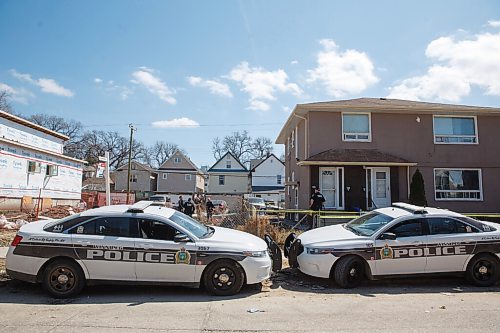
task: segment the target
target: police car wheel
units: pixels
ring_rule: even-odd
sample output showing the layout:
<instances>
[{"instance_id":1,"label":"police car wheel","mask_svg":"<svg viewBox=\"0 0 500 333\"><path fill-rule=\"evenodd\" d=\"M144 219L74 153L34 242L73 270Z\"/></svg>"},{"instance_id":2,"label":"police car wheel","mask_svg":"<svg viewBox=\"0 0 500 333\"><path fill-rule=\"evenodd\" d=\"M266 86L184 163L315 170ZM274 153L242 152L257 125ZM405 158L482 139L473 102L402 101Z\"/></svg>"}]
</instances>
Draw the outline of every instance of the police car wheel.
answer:
<instances>
[{"instance_id":1,"label":"police car wheel","mask_svg":"<svg viewBox=\"0 0 500 333\"><path fill-rule=\"evenodd\" d=\"M235 262L228 260L219 260L208 267L205 272L204 277L204 285L206 289L210 294L220 296L226 296L233 295L239 292L243 285L244 281L244 272Z\"/></svg>"},{"instance_id":2,"label":"police car wheel","mask_svg":"<svg viewBox=\"0 0 500 333\"><path fill-rule=\"evenodd\" d=\"M500 273L500 267L498 259L497 259L491 255L486 254L482 254L472 259L467 268L466 277L469 282L477 286L485 287L494 285L499 279Z\"/></svg>"},{"instance_id":3,"label":"police car wheel","mask_svg":"<svg viewBox=\"0 0 500 333\"><path fill-rule=\"evenodd\" d=\"M352 288L357 286L364 279L365 275L365 269L363 261L359 258L354 256L350 256L339 259L339 263L335 267L335 271L334 269L333 276L335 281L340 287L345 288Z\"/></svg>"},{"instance_id":4,"label":"police car wheel","mask_svg":"<svg viewBox=\"0 0 500 333\"><path fill-rule=\"evenodd\" d=\"M54 297L59 298L66 298L74 296L80 293L85 284L84 276L82 271L78 264L69 260L60 259L51 263L44 269L42 284L45 290Z\"/></svg>"}]
</instances>

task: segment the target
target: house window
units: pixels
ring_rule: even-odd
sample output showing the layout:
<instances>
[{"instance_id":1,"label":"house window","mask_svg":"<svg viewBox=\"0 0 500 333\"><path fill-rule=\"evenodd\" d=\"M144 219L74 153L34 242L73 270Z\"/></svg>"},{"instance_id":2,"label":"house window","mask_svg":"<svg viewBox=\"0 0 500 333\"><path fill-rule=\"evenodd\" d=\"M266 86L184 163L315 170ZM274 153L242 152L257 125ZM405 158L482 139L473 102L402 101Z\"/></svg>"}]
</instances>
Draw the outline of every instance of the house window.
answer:
<instances>
[{"instance_id":1,"label":"house window","mask_svg":"<svg viewBox=\"0 0 500 333\"><path fill-rule=\"evenodd\" d=\"M434 169L435 187L435 200L458 200L477 201L482 200L482 178L480 169Z\"/></svg>"},{"instance_id":2,"label":"house window","mask_svg":"<svg viewBox=\"0 0 500 333\"><path fill-rule=\"evenodd\" d=\"M174 157L174 163L176 164L180 164L181 162L181 158L179 157Z\"/></svg>"},{"instance_id":3,"label":"house window","mask_svg":"<svg viewBox=\"0 0 500 333\"><path fill-rule=\"evenodd\" d=\"M58 166L56 165L47 165L46 174L48 176L57 176L58 174Z\"/></svg>"},{"instance_id":4,"label":"house window","mask_svg":"<svg viewBox=\"0 0 500 333\"><path fill-rule=\"evenodd\" d=\"M343 141L352 141L371 142L371 122L369 113L343 113L342 116Z\"/></svg>"},{"instance_id":5,"label":"house window","mask_svg":"<svg viewBox=\"0 0 500 333\"><path fill-rule=\"evenodd\" d=\"M168 173L163 173L162 175L162 179L167 179L168 175Z\"/></svg>"},{"instance_id":6,"label":"house window","mask_svg":"<svg viewBox=\"0 0 500 333\"><path fill-rule=\"evenodd\" d=\"M287 137L287 145L286 150L287 156L289 155L291 150L290 147L290 137Z\"/></svg>"},{"instance_id":7,"label":"house window","mask_svg":"<svg viewBox=\"0 0 500 333\"><path fill-rule=\"evenodd\" d=\"M282 183L282 175L277 175L276 178L277 184L281 185Z\"/></svg>"},{"instance_id":8,"label":"house window","mask_svg":"<svg viewBox=\"0 0 500 333\"><path fill-rule=\"evenodd\" d=\"M185 181L191 181L192 179L191 174L185 174Z\"/></svg>"},{"instance_id":9,"label":"house window","mask_svg":"<svg viewBox=\"0 0 500 333\"><path fill-rule=\"evenodd\" d=\"M226 167L227 169L231 169L231 160L227 160L226 163Z\"/></svg>"},{"instance_id":10,"label":"house window","mask_svg":"<svg viewBox=\"0 0 500 333\"><path fill-rule=\"evenodd\" d=\"M434 139L434 143L439 144L478 144L476 117L466 117L444 116L434 116L433 121Z\"/></svg>"},{"instance_id":11,"label":"house window","mask_svg":"<svg viewBox=\"0 0 500 333\"><path fill-rule=\"evenodd\" d=\"M41 163L32 161L28 161L28 172L31 173L40 173L41 171Z\"/></svg>"},{"instance_id":12,"label":"house window","mask_svg":"<svg viewBox=\"0 0 500 333\"><path fill-rule=\"evenodd\" d=\"M291 148L294 148L295 146L295 130L293 130L291 136Z\"/></svg>"},{"instance_id":13,"label":"house window","mask_svg":"<svg viewBox=\"0 0 500 333\"><path fill-rule=\"evenodd\" d=\"M132 174L130 178L130 182L135 183L137 182L137 175L133 174Z\"/></svg>"},{"instance_id":14,"label":"house window","mask_svg":"<svg viewBox=\"0 0 500 333\"><path fill-rule=\"evenodd\" d=\"M298 156L298 129L296 126L295 133L295 140L294 138L295 146L295 158L299 157Z\"/></svg>"},{"instance_id":15,"label":"house window","mask_svg":"<svg viewBox=\"0 0 500 333\"><path fill-rule=\"evenodd\" d=\"M218 181L219 185L225 185L225 177L224 175L220 175L218 178Z\"/></svg>"}]
</instances>

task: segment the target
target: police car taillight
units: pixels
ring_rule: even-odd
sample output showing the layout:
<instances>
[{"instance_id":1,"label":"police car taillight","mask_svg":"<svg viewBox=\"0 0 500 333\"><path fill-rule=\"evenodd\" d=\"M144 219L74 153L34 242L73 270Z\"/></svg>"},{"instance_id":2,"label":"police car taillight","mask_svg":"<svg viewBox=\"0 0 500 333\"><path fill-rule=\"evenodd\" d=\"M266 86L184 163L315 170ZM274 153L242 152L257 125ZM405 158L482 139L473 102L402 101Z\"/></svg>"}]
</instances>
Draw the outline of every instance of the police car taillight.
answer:
<instances>
[{"instance_id":1,"label":"police car taillight","mask_svg":"<svg viewBox=\"0 0 500 333\"><path fill-rule=\"evenodd\" d=\"M11 244L11 246L16 246L20 243L23 238L22 236L16 235Z\"/></svg>"}]
</instances>

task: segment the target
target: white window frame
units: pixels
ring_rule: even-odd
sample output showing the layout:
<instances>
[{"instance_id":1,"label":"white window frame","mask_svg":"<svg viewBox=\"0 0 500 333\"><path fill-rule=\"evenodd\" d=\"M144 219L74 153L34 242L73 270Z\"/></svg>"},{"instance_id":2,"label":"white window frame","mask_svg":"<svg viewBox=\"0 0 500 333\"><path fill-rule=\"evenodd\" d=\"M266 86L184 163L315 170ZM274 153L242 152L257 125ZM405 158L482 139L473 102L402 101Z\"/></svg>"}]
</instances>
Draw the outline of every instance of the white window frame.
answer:
<instances>
[{"instance_id":1,"label":"white window frame","mask_svg":"<svg viewBox=\"0 0 500 333\"><path fill-rule=\"evenodd\" d=\"M218 178L218 182L219 186L224 186L225 184L225 175L219 175Z\"/></svg>"},{"instance_id":2,"label":"white window frame","mask_svg":"<svg viewBox=\"0 0 500 333\"><path fill-rule=\"evenodd\" d=\"M453 145L475 145L479 144L478 129L477 120L477 116L462 116L450 115L446 115L442 114L444 115L433 115L433 136L434 144ZM474 125L475 135L436 135L435 132L435 119L437 118L470 118L474 119ZM436 137L448 137L446 138L456 137L461 138L459 137L466 138L475 138L475 142L442 142L436 141Z\"/></svg>"},{"instance_id":3,"label":"white window frame","mask_svg":"<svg viewBox=\"0 0 500 333\"><path fill-rule=\"evenodd\" d=\"M168 178L168 173L162 173L162 179L164 179L164 180Z\"/></svg>"},{"instance_id":4,"label":"white window frame","mask_svg":"<svg viewBox=\"0 0 500 333\"><path fill-rule=\"evenodd\" d=\"M231 160L229 159L227 160L226 161L226 169L231 169L232 165L231 164Z\"/></svg>"},{"instance_id":5,"label":"white window frame","mask_svg":"<svg viewBox=\"0 0 500 333\"><path fill-rule=\"evenodd\" d=\"M185 174L185 181L191 181L192 179L192 175L190 174Z\"/></svg>"},{"instance_id":6,"label":"white window frame","mask_svg":"<svg viewBox=\"0 0 500 333\"><path fill-rule=\"evenodd\" d=\"M279 185L283 184L282 183L282 175L278 174L276 177L276 183Z\"/></svg>"},{"instance_id":7,"label":"white window frame","mask_svg":"<svg viewBox=\"0 0 500 333\"><path fill-rule=\"evenodd\" d=\"M289 136L288 138L287 136L287 140L286 155L289 156L290 154L291 149L290 147L291 143L289 142L291 141Z\"/></svg>"},{"instance_id":8,"label":"white window frame","mask_svg":"<svg viewBox=\"0 0 500 333\"><path fill-rule=\"evenodd\" d=\"M48 164L46 170L46 176L58 176L58 165L56 165Z\"/></svg>"},{"instance_id":9,"label":"white window frame","mask_svg":"<svg viewBox=\"0 0 500 333\"><path fill-rule=\"evenodd\" d=\"M28 161L27 169L28 173L41 173L41 165L43 165L39 162L33 161ZM34 165L34 170L32 171L30 171L30 166L33 165Z\"/></svg>"},{"instance_id":10,"label":"white window frame","mask_svg":"<svg viewBox=\"0 0 500 333\"><path fill-rule=\"evenodd\" d=\"M479 168L455 168L433 168L433 175L434 197L435 201L470 201L479 202L484 201L483 193L482 176L482 170ZM474 171L478 171L479 183L479 190L466 191L460 190L436 190L436 170L447 170ZM451 192L458 193L462 192L463 193L469 192L480 193L480 199L472 198L437 198L437 192Z\"/></svg>"},{"instance_id":11,"label":"white window frame","mask_svg":"<svg viewBox=\"0 0 500 333\"><path fill-rule=\"evenodd\" d=\"M176 164L180 164L181 162L181 157L174 157L174 163Z\"/></svg>"},{"instance_id":12,"label":"white window frame","mask_svg":"<svg viewBox=\"0 0 500 333\"><path fill-rule=\"evenodd\" d=\"M131 174L130 178L130 182L133 183L137 183L138 178L137 175L138 174Z\"/></svg>"},{"instance_id":13,"label":"white window frame","mask_svg":"<svg viewBox=\"0 0 500 333\"><path fill-rule=\"evenodd\" d=\"M298 125L295 129L295 136L294 140L295 152L295 158L298 158Z\"/></svg>"},{"instance_id":14,"label":"white window frame","mask_svg":"<svg viewBox=\"0 0 500 333\"><path fill-rule=\"evenodd\" d=\"M295 148L295 132L296 134L295 128L293 131L292 129L291 138L291 148Z\"/></svg>"},{"instance_id":15,"label":"white window frame","mask_svg":"<svg viewBox=\"0 0 500 333\"><path fill-rule=\"evenodd\" d=\"M341 113L342 121L342 141L347 142L371 142L372 140L371 116L371 112L343 112ZM368 115L368 128L369 132L368 133L345 133L344 130L344 115ZM346 135L365 135L368 134L368 138L366 139L350 138L346 138Z\"/></svg>"}]
</instances>

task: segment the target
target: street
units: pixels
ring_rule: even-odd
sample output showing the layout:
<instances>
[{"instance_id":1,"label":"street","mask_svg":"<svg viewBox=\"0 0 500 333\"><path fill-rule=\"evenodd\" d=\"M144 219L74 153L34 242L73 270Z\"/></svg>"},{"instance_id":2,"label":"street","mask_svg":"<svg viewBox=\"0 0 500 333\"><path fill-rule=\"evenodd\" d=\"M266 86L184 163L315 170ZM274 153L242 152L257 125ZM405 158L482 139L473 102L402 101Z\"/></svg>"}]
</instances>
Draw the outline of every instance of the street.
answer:
<instances>
[{"instance_id":1,"label":"street","mask_svg":"<svg viewBox=\"0 0 500 333\"><path fill-rule=\"evenodd\" d=\"M468 331L497 332L500 324L500 287L482 288L468 286L459 278L406 279L377 281L367 281L359 288L350 290L338 289L331 281L307 277L291 269L286 269L259 292L255 286L246 287L239 295L231 297L216 297L207 295L203 290L167 287L98 286L87 288L80 297L68 300L58 300L47 296L40 287L15 281L7 281L0 285L0 332L126 332L149 331L194 332L325 332L339 331L360 332L413 332L420 331L463 332Z\"/></svg>"}]
</instances>

